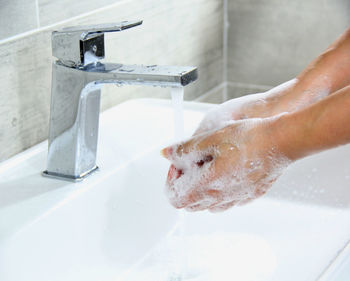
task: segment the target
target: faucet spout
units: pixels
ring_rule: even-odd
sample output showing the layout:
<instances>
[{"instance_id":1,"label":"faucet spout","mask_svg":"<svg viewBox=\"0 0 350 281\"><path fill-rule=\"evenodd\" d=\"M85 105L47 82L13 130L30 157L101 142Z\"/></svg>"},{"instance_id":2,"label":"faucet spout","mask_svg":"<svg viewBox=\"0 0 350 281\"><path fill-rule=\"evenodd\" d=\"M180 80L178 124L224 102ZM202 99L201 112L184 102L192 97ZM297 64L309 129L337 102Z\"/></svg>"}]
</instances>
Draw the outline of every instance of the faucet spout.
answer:
<instances>
[{"instance_id":1,"label":"faucet spout","mask_svg":"<svg viewBox=\"0 0 350 281\"><path fill-rule=\"evenodd\" d=\"M144 85L168 87L184 87L198 78L197 68L191 67L145 65L127 65L107 63L103 64L99 62L80 67L69 67L57 60L53 65L52 89L51 102L48 157L47 162L47 170L42 174L46 176L76 181L83 179L97 169L96 161L101 89L102 84L111 83L123 85Z\"/></svg>"},{"instance_id":2,"label":"faucet spout","mask_svg":"<svg viewBox=\"0 0 350 281\"><path fill-rule=\"evenodd\" d=\"M91 80L95 80L97 84L112 83L134 85L144 85L168 87L178 87L185 86L197 79L198 75L196 67L167 66L149 65L126 65L109 63L105 64L98 63L86 67L86 70L90 75Z\"/></svg>"}]
</instances>

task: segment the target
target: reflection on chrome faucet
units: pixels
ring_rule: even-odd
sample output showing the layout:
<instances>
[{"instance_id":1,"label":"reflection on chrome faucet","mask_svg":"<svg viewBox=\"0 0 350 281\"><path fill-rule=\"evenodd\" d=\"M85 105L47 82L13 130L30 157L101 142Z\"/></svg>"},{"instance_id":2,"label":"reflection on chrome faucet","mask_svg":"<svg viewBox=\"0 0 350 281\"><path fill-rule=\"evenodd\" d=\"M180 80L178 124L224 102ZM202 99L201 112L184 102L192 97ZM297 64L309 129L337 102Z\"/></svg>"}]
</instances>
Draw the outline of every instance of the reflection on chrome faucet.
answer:
<instances>
[{"instance_id":1,"label":"reflection on chrome faucet","mask_svg":"<svg viewBox=\"0 0 350 281\"><path fill-rule=\"evenodd\" d=\"M196 80L198 75L196 67L163 66L151 65L128 65L108 63L100 63L99 60L104 58L105 53L104 46L104 33L120 31L143 24L141 20L132 22L125 21L120 23L66 28L52 33L52 46L53 54L58 60L53 63L52 76L52 84L49 139L49 145L47 163L47 169L42 175L58 178L77 181L83 179L97 169L96 158L100 105L101 84L111 83L122 85L146 85L168 87L182 87Z\"/></svg>"}]
</instances>

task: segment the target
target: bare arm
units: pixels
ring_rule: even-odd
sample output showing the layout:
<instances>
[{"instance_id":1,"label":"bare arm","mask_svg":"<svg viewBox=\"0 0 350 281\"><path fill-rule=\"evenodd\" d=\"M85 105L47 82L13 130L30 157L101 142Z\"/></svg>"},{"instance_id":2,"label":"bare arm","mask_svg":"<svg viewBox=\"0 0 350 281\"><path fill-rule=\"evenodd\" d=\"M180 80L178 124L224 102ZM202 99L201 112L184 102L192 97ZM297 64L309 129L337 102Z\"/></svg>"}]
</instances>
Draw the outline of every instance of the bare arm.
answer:
<instances>
[{"instance_id":1,"label":"bare arm","mask_svg":"<svg viewBox=\"0 0 350 281\"><path fill-rule=\"evenodd\" d=\"M306 69L299 74L297 78L306 89L310 85L320 83L322 83L323 78L324 79L328 80L329 85L330 93L333 93L342 88L350 84L350 28L349 28L334 42L320 55L309 64Z\"/></svg>"},{"instance_id":2,"label":"bare arm","mask_svg":"<svg viewBox=\"0 0 350 281\"><path fill-rule=\"evenodd\" d=\"M300 111L282 116L276 122L275 126L280 128L277 133L280 140L280 148L286 156L292 160L296 160L314 153L341 145L345 144L350 142L350 85L340 90L328 97L311 106Z\"/></svg>"},{"instance_id":3,"label":"bare arm","mask_svg":"<svg viewBox=\"0 0 350 281\"><path fill-rule=\"evenodd\" d=\"M350 28L349 28L321 54L310 63L296 78L294 83L282 91L276 91L272 89L271 93L267 96L267 103L271 102L271 109L276 114L283 112L290 112L309 105L350 84Z\"/></svg>"},{"instance_id":4,"label":"bare arm","mask_svg":"<svg viewBox=\"0 0 350 281\"><path fill-rule=\"evenodd\" d=\"M350 142L350 86L343 89L305 109L295 112L262 119L249 119L231 122L219 129L193 137L188 141L168 147L162 151L163 155L172 162L168 177L166 190L171 203L178 208L185 208L190 211L208 210L213 211L223 211L233 206L246 203L263 195L291 162L320 151L342 145Z\"/></svg>"},{"instance_id":5,"label":"bare arm","mask_svg":"<svg viewBox=\"0 0 350 281\"><path fill-rule=\"evenodd\" d=\"M193 138L188 141L174 145L163 150L163 155L172 162L168 176L166 190L171 203L178 208L185 208L190 211L197 211L207 209L211 211L223 211L235 205L243 204L261 196L267 191L289 163L314 153L350 142L350 85L350 53L350 28L345 33L317 58L295 79L263 94L252 95L227 102L206 116ZM245 119L238 121L231 120Z\"/></svg>"},{"instance_id":6,"label":"bare arm","mask_svg":"<svg viewBox=\"0 0 350 281\"><path fill-rule=\"evenodd\" d=\"M291 112L299 110L312 104L350 84L350 27L331 45L320 55L309 64L297 77L266 92L258 94L245 96L228 101L221 105L215 110L211 112L204 118L195 134L199 134L216 128L221 126L224 121L252 118L263 118L273 116L285 112Z\"/></svg>"}]
</instances>

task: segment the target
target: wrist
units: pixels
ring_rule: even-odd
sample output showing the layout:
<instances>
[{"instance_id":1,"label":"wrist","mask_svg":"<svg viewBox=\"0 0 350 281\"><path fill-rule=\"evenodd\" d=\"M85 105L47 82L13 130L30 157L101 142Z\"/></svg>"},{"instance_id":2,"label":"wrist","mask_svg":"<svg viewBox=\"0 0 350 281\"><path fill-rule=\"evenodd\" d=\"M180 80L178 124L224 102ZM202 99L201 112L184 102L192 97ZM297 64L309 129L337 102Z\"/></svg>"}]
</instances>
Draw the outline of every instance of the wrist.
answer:
<instances>
[{"instance_id":1,"label":"wrist","mask_svg":"<svg viewBox=\"0 0 350 281\"><path fill-rule=\"evenodd\" d=\"M306 156L305 146L303 141L306 137L306 130L304 130L304 125L301 121L297 113L285 113L271 118L271 126L273 133L274 141L277 151L282 155L292 161L295 161Z\"/></svg>"}]
</instances>

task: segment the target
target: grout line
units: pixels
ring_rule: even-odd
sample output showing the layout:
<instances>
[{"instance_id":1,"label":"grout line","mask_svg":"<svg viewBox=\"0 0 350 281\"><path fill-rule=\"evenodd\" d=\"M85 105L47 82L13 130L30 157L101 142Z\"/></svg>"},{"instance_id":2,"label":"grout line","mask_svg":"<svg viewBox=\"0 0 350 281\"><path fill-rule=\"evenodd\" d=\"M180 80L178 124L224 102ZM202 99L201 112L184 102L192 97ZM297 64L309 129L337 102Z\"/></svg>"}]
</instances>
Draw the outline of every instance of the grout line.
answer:
<instances>
[{"instance_id":1,"label":"grout line","mask_svg":"<svg viewBox=\"0 0 350 281\"><path fill-rule=\"evenodd\" d=\"M240 87L250 89L254 89L254 90L258 89L264 91L270 90L274 86L260 85L256 84L252 84L236 82L223 82L219 84L206 92L200 96L194 99L193 100L193 101L200 102L202 101L211 95L220 90L222 90L226 89L230 86L235 87ZM223 102L224 102L228 99L223 99L222 103Z\"/></svg>"},{"instance_id":2,"label":"grout line","mask_svg":"<svg viewBox=\"0 0 350 281\"><path fill-rule=\"evenodd\" d=\"M255 89L257 88L262 90L266 90L266 91L271 89L275 86L262 85L258 84L253 84L237 82L226 82L227 86L240 87L242 87L250 89Z\"/></svg>"},{"instance_id":3,"label":"grout line","mask_svg":"<svg viewBox=\"0 0 350 281\"><path fill-rule=\"evenodd\" d=\"M222 83L216 86L209 90L205 93L198 97L192 100L195 101L199 102L201 101L209 96L222 89L225 88L225 84L227 83L223 82Z\"/></svg>"},{"instance_id":4,"label":"grout line","mask_svg":"<svg viewBox=\"0 0 350 281\"><path fill-rule=\"evenodd\" d=\"M0 173L3 173L13 168L43 151L48 148L48 143L47 139L34 145L19 152L14 155L10 156L10 157L0 161ZM44 143L46 145L41 145Z\"/></svg>"},{"instance_id":5,"label":"grout line","mask_svg":"<svg viewBox=\"0 0 350 281\"><path fill-rule=\"evenodd\" d=\"M40 23L39 8L39 0L35 0L36 12L36 16L37 28L40 28Z\"/></svg>"},{"instance_id":6,"label":"grout line","mask_svg":"<svg viewBox=\"0 0 350 281\"><path fill-rule=\"evenodd\" d=\"M228 98L227 91L227 87L228 73L227 75L228 69L228 61L227 63L228 57L228 31L229 27L228 14L228 5L227 0L224 0L223 5L223 83L225 83L223 90L223 101L226 101Z\"/></svg>"},{"instance_id":7,"label":"grout line","mask_svg":"<svg viewBox=\"0 0 350 281\"><path fill-rule=\"evenodd\" d=\"M62 25L63 25L72 21L76 20L104 11L119 5L133 1L131 0L121 0L119 1L114 3L82 14L58 22L42 27L25 32L9 37L5 39L0 40L0 45L6 43L32 35L37 33L40 32L52 29L57 26ZM37 21L39 20L37 17Z\"/></svg>"},{"instance_id":8,"label":"grout line","mask_svg":"<svg viewBox=\"0 0 350 281\"><path fill-rule=\"evenodd\" d=\"M324 269L316 280L317 281L321 281L334 280L334 279L338 273L342 271L342 266L346 260L349 256L350 252L350 241L348 241L345 245L330 262L326 268Z\"/></svg>"}]
</instances>

